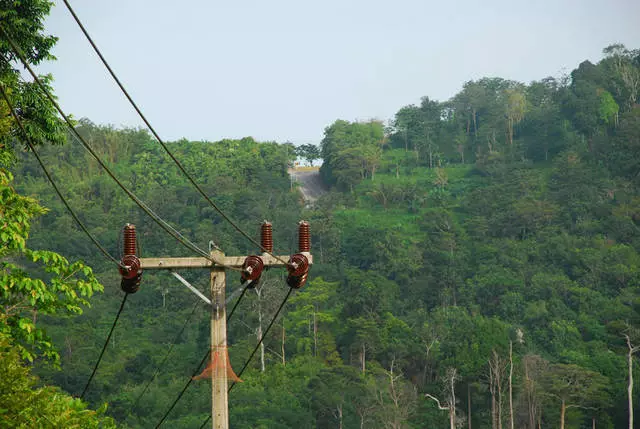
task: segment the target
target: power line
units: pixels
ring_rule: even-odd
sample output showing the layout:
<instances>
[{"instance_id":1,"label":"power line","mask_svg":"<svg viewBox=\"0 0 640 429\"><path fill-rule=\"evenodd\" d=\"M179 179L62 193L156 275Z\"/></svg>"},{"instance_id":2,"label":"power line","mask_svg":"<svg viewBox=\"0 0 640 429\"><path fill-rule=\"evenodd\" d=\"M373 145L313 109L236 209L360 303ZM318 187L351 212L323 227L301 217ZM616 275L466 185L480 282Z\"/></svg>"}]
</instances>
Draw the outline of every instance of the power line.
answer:
<instances>
[{"instance_id":1,"label":"power line","mask_svg":"<svg viewBox=\"0 0 640 429\"><path fill-rule=\"evenodd\" d=\"M165 413L155 428L159 428L179 401L184 394L187 389L193 381L193 377L197 376L200 371L200 369L204 364L211 354L211 350L209 349L200 362L190 378L176 398L172 403L169 408ZM242 293L235 303L228 316L227 317L227 322L230 320L239 304L245 295L248 289L248 285L243 288Z\"/></svg>"},{"instance_id":2,"label":"power line","mask_svg":"<svg viewBox=\"0 0 640 429\"><path fill-rule=\"evenodd\" d=\"M163 360L157 367L152 377L147 383L142 391L132 406L132 408L135 408L150 386L153 381L154 381L171 354L174 347L182 335L186 327L189 323L200 303L199 301L196 301L191 312L185 320L180 330L172 342Z\"/></svg>"},{"instance_id":3,"label":"power line","mask_svg":"<svg viewBox=\"0 0 640 429\"><path fill-rule=\"evenodd\" d=\"M294 288L290 288L288 292L277 310L273 318L256 346L245 363L243 367L237 375L238 378L240 378L245 370L248 366L257 351L262 343L264 339L273 325L279 314L283 308L291 294ZM208 416L201 426L200 429L204 428L207 423L211 420L211 416ZM235 382L229 387L228 392L230 392L237 383Z\"/></svg>"},{"instance_id":4,"label":"power line","mask_svg":"<svg viewBox=\"0 0 640 429\"><path fill-rule=\"evenodd\" d=\"M119 180L100 158L93 149L78 132L70 120L38 77L26 60L21 50L13 40L2 25L0 25L0 30L3 34L11 46L14 52L19 58L24 67L28 70L36 83L64 120L74 136L96 160L99 164L124 192L148 215L164 230L184 246L218 265L238 271L242 271L234 267L227 267L222 261L216 260L178 232L159 216L155 213L123 184Z\"/></svg>"},{"instance_id":5,"label":"power line","mask_svg":"<svg viewBox=\"0 0 640 429\"><path fill-rule=\"evenodd\" d=\"M103 356L111 337L119 318L123 310L126 301L129 294L125 293L121 304L108 335L104 344L102 350L94 367L91 375L84 388L80 398L84 399L85 394L95 374Z\"/></svg>"},{"instance_id":6,"label":"power line","mask_svg":"<svg viewBox=\"0 0 640 429\"><path fill-rule=\"evenodd\" d=\"M4 84L0 83L0 90L4 99L7 104L11 114L19 127L26 140L28 146L35 156L39 164L50 183L72 217L83 231L105 257L120 267L124 266L105 249L89 231L73 210L66 199L62 194L35 148L30 136L26 131L19 116L17 115L11 102L5 90Z\"/></svg>"},{"instance_id":7,"label":"power line","mask_svg":"<svg viewBox=\"0 0 640 429\"><path fill-rule=\"evenodd\" d=\"M225 213L210 198L187 171L169 149L139 108L108 63L67 0L63 0L67 8L80 28L90 44L106 68L127 99L162 147L183 174L202 196L214 209L226 221L238 232L259 248L261 251L270 255L287 266L287 262L281 259L269 251L244 231Z\"/></svg>"},{"instance_id":8,"label":"power line","mask_svg":"<svg viewBox=\"0 0 640 429\"><path fill-rule=\"evenodd\" d=\"M288 299L293 291L293 288L289 288L289 290L286 295L276 312L270 323L264 332L256 346L240 371L237 376L240 377L248 366L250 362L262 343L264 339L275 322L281 311L285 305ZM237 383L235 383L229 388L229 392L230 392Z\"/></svg>"}]
</instances>

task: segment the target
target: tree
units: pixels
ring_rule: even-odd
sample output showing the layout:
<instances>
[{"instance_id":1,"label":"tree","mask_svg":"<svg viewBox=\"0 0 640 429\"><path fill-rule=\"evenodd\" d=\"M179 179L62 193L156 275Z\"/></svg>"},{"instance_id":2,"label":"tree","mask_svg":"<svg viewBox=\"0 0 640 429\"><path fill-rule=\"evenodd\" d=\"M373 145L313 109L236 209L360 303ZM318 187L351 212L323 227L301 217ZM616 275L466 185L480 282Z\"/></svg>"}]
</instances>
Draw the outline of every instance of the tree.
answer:
<instances>
[{"instance_id":1,"label":"tree","mask_svg":"<svg viewBox=\"0 0 640 429\"><path fill-rule=\"evenodd\" d=\"M520 123L524 119L527 108L526 96L523 90L514 88L510 88L506 90L506 104L507 126L508 140L509 146L513 146L513 141L514 127Z\"/></svg>"},{"instance_id":2,"label":"tree","mask_svg":"<svg viewBox=\"0 0 640 429\"><path fill-rule=\"evenodd\" d=\"M634 64L634 59L640 55L638 50L629 51L623 44L614 44L605 48L602 53L606 55L605 61L611 64L612 68L615 73L615 88L624 104L624 109L628 111L632 109L637 102L640 95L640 68L638 64Z\"/></svg>"},{"instance_id":3,"label":"tree","mask_svg":"<svg viewBox=\"0 0 640 429\"><path fill-rule=\"evenodd\" d=\"M420 149L426 152L428 157L429 163L428 161L429 168L434 168L434 157L437 153L439 148L437 143L439 135L442 110L441 104L434 100L430 100L429 97L423 97L420 106L420 119L422 131L422 138L418 140L420 142ZM415 153L418 155L420 150L418 148Z\"/></svg>"},{"instance_id":4,"label":"tree","mask_svg":"<svg viewBox=\"0 0 640 429\"><path fill-rule=\"evenodd\" d=\"M327 415L332 417L333 424L326 424L326 427L333 427L341 429L345 426L344 423L350 416L346 415L348 410L366 395L366 391L362 382L363 380L354 368L347 366L336 366L321 370L315 378L310 381L309 386L312 396L313 405L318 415L317 421L322 423Z\"/></svg>"},{"instance_id":5,"label":"tree","mask_svg":"<svg viewBox=\"0 0 640 429\"><path fill-rule=\"evenodd\" d=\"M609 166L609 170L615 175L624 177L636 183L640 183L640 107L636 107L630 111L626 112L621 115L619 124L614 137L611 142L612 146L605 155Z\"/></svg>"},{"instance_id":6,"label":"tree","mask_svg":"<svg viewBox=\"0 0 640 429\"><path fill-rule=\"evenodd\" d=\"M392 359L389 366L389 370L383 370L378 376L377 384L378 388L376 395L379 407L377 413L385 429L400 429L407 428L407 421L416 397L414 387L403 381L402 373L395 370L395 360Z\"/></svg>"},{"instance_id":7,"label":"tree","mask_svg":"<svg viewBox=\"0 0 640 429\"><path fill-rule=\"evenodd\" d=\"M373 179L381 154L381 148L385 140L383 123L376 121L360 123L352 123L342 120L338 120L325 129L325 136L321 143L321 157L324 161L320 171L327 183L336 184L345 189L352 189L354 185L368 177Z\"/></svg>"},{"instance_id":8,"label":"tree","mask_svg":"<svg viewBox=\"0 0 640 429\"><path fill-rule=\"evenodd\" d=\"M502 429L502 407L502 392L505 376L505 372L508 365L504 358L502 358L494 349L489 360L489 386L491 395L492 411L492 429Z\"/></svg>"},{"instance_id":9,"label":"tree","mask_svg":"<svg viewBox=\"0 0 640 429\"><path fill-rule=\"evenodd\" d=\"M624 338L625 338L628 349L627 355L628 375L628 384L627 391L628 405L628 409L629 429L633 429L634 420L633 397L633 355L640 351L640 346L636 345L634 346L630 337L628 334L624 334Z\"/></svg>"},{"instance_id":10,"label":"tree","mask_svg":"<svg viewBox=\"0 0 640 429\"><path fill-rule=\"evenodd\" d=\"M396 114L392 125L400 139L404 144L405 153L409 151L410 141L416 151L417 151L415 140L419 138L420 111L418 107L414 105L410 105L401 108Z\"/></svg>"},{"instance_id":11,"label":"tree","mask_svg":"<svg viewBox=\"0 0 640 429\"><path fill-rule=\"evenodd\" d=\"M49 429L64 427L101 428L117 428L112 418L102 416L106 410L106 404L97 412L86 409L86 404L54 387L35 387L39 384L36 377L32 375L30 367L24 366L20 358L20 351L11 344L10 337L0 331L0 387L2 402L2 407L0 411L0 426L4 428L18 428L35 427Z\"/></svg>"},{"instance_id":12,"label":"tree","mask_svg":"<svg viewBox=\"0 0 640 429\"><path fill-rule=\"evenodd\" d=\"M50 52L56 41L56 37L44 34L44 21L53 3L47 0L26 0L21 2L5 1L0 3L0 21L2 25L0 35L0 54L5 60L0 61L0 81L29 134L36 144L52 143L61 144L65 141L64 125L58 118L54 107L44 96L35 82L25 82L20 79L21 62L4 35L7 34L20 48L29 65L37 65L46 60L54 59ZM7 132L0 133L0 164L6 164L14 155L15 142L23 139L18 125L12 121L3 120L3 127ZM51 75L39 77L51 93ZM0 110L8 112L4 100L0 100Z\"/></svg>"},{"instance_id":13,"label":"tree","mask_svg":"<svg viewBox=\"0 0 640 429\"><path fill-rule=\"evenodd\" d=\"M565 415L567 409L577 407L588 407L591 402L597 402L604 395L608 382L608 378L598 373L583 368L577 365L571 364L556 364L551 366L546 378L545 385L548 394L560 400L561 405L560 412L560 429L564 429L565 425Z\"/></svg>"},{"instance_id":14,"label":"tree","mask_svg":"<svg viewBox=\"0 0 640 429\"><path fill-rule=\"evenodd\" d=\"M538 355L527 355L523 357L524 375L524 388L523 394L525 397L527 420L527 429L535 429L540 426L542 414L542 388L541 384L548 369L549 363Z\"/></svg>"},{"instance_id":15,"label":"tree","mask_svg":"<svg viewBox=\"0 0 640 429\"><path fill-rule=\"evenodd\" d=\"M90 268L81 262L70 263L67 259L54 252L28 249L26 245L30 227L30 222L35 216L43 214L45 210L32 199L18 195L11 185L12 175L0 168L0 204L3 214L3 228L0 234L0 257L4 259L0 264L0 305L2 309L0 313L0 330L10 334L23 358L32 361L41 354L57 363L59 356L45 330L36 323L38 315L67 313L74 314L82 313L82 306L89 306L88 299L94 292L103 290ZM37 275L29 274L25 267L26 263L30 265L29 271Z\"/></svg>"},{"instance_id":16,"label":"tree","mask_svg":"<svg viewBox=\"0 0 640 429\"><path fill-rule=\"evenodd\" d=\"M426 393L424 396L436 402L439 410L447 411L449 416L449 425L450 429L456 429L456 406L455 385L458 378L457 370L454 368L449 368L443 378L445 401L444 399L445 406L433 395Z\"/></svg>"},{"instance_id":17,"label":"tree","mask_svg":"<svg viewBox=\"0 0 640 429\"><path fill-rule=\"evenodd\" d=\"M320 158L320 151L317 145L309 144L304 144L296 147L296 156L303 158L312 166L315 160Z\"/></svg>"}]
</instances>

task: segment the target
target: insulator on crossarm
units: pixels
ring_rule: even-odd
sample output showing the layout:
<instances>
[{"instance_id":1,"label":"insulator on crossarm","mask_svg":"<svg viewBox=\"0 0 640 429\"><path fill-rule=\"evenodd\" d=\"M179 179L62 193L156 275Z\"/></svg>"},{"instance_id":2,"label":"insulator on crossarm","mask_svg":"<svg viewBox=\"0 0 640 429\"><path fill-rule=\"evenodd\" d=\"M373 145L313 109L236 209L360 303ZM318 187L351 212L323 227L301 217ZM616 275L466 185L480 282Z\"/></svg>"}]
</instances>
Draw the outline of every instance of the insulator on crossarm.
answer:
<instances>
[{"instance_id":1,"label":"insulator on crossarm","mask_svg":"<svg viewBox=\"0 0 640 429\"><path fill-rule=\"evenodd\" d=\"M120 263L120 268L119 270L122 277L121 288L124 291L128 293L134 293L138 290L141 280L142 271L141 268L141 264L137 254L136 230L134 224L126 224L123 230L124 239L123 242L124 243L123 250L124 255Z\"/></svg>"},{"instance_id":2,"label":"insulator on crossarm","mask_svg":"<svg viewBox=\"0 0 640 429\"><path fill-rule=\"evenodd\" d=\"M272 224L265 220L261 226L261 245L263 252L267 252L272 253L273 251L273 243Z\"/></svg>"},{"instance_id":3,"label":"insulator on crossarm","mask_svg":"<svg viewBox=\"0 0 640 429\"><path fill-rule=\"evenodd\" d=\"M249 288L253 288L257 286L259 282L262 272L264 268L264 263L261 257L253 255L246 258L243 264L241 276L241 283L243 283L250 280L251 282L248 286Z\"/></svg>"},{"instance_id":4,"label":"insulator on crossarm","mask_svg":"<svg viewBox=\"0 0 640 429\"><path fill-rule=\"evenodd\" d=\"M287 277L287 283L290 287L294 289L298 289L302 288L305 284L307 280L308 275L308 271L301 276L291 276L291 275Z\"/></svg>"},{"instance_id":5,"label":"insulator on crossarm","mask_svg":"<svg viewBox=\"0 0 640 429\"><path fill-rule=\"evenodd\" d=\"M310 227L309 223L303 220L299 222L299 252L310 252L311 244L310 231Z\"/></svg>"},{"instance_id":6,"label":"insulator on crossarm","mask_svg":"<svg viewBox=\"0 0 640 429\"><path fill-rule=\"evenodd\" d=\"M127 278L123 277L121 281L121 288L124 292L129 293L134 293L138 291L140 286L142 273L141 270L135 277L131 278Z\"/></svg>"},{"instance_id":7,"label":"insulator on crossarm","mask_svg":"<svg viewBox=\"0 0 640 429\"><path fill-rule=\"evenodd\" d=\"M287 278L287 284L291 287L295 289L299 289L305 285L308 276L309 268L309 259L303 254L299 253L291 256L288 262L287 269L289 271L289 275Z\"/></svg>"},{"instance_id":8,"label":"insulator on crossarm","mask_svg":"<svg viewBox=\"0 0 640 429\"><path fill-rule=\"evenodd\" d=\"M137 255L136 230L135 225L131 224L126 224L123 229L124 241L123 239L124 244L123 255Z\"/></svg>"}]
</instances>

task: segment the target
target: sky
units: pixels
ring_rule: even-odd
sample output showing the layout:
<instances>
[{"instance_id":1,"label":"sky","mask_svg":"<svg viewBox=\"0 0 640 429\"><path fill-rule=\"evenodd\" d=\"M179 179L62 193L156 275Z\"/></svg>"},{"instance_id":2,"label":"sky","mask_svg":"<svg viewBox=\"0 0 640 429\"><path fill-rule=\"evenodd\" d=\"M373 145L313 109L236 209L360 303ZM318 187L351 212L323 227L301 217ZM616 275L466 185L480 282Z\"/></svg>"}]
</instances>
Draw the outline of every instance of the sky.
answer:
<instances>
[{"instance_id":1,"label":"sky","mask_svg":"<svg viewBox=\"0 0 640 429\"><path fill-rule=\"evenodd\" d=\"M455 95L466 81L490 76L526 82L569 72L584 60L599 61L603 47L620 42L631 48L640 48L640 0L387 0L270 0L192 0L188 2L161 0L128 0L92 1L69 0L83 24L145 115L164 140L214 140L251 136L261 141L289 141L299 144L321 142L324 128L336 120L392 119L396 111L404 105L419 103L422 96L443 101ZM58 60L39 66L39 72L53 73L55 90L63 109L77 118L86 117L98 124L110 124L118 127L143 125L96 56L61 0L56 0L46 24L46 31L61 38L53 51Z\"/></svg>"}]
</instances>

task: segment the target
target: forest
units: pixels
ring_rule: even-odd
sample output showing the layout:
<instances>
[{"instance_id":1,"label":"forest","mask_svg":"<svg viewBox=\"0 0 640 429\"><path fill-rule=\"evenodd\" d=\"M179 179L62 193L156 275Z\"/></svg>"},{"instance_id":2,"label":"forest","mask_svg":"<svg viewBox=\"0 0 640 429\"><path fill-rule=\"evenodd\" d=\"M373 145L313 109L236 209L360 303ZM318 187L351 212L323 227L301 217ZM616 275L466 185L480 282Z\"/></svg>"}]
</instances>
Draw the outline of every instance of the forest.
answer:
<instances>
[{"instance_id":1,"label":"forest","mask_svg":"<svg viewBox=\"0 0 640 429\"><path fill-rule=\"evenodd\" d=\"M569 75L525 83L494 77L465 82L458 93L444 102L424 96L418 104L401 107L393 118L358 123L339 119L326 127L320 147L301 142L260 142L250 137L212 142L179 140L166 145L216 204L256 240L263 219L273 223L276 254L291 254L297 251L297 222L303 218L311 223L313 263L307 285L293 292L252 360L246 361L289 290L284 269L265 272L260 287L246 292L228 326L229 356L235 371L248 367L228 396L231 428L526 428L639 428L631 410L640 408L637 369L640 341L640 50L616 44L604 48L600 61L578 63ZM141 256L193 256L192 252L159 228L116 184L70 132L36 83L22 78L19 56L6 38L9 31L32 65L53 59L49 52L57 40L43 31L49 2L30 0L15 8L0 6L0 84L0 342L0 426L10 428L106 428L205 427L211 412L211 384L206 380L192 382L174 408L170 408L209 348L209 308L165 271L144 271L139 291L128 298L93 379L87 384L123 299L118 268L97 249L66 210L34 156L36 151L79 219L112 256L122 256L122 228L127 222L137 225ZM198 194L148 131L96 124L84 118L73 121L76 129L127 188L184 237L204 249L217 245L229 256L259 252ZM306 206L287 171L297 158L322 161L320 173L329 190L311 206ZM195 270L180 273L202 291L208 290L208 273ZM227 276L227 291L240 288L240 276L232 272ZM41 76L46 87L53 91L53 77Z\"/></svg>"}]
</instances>

